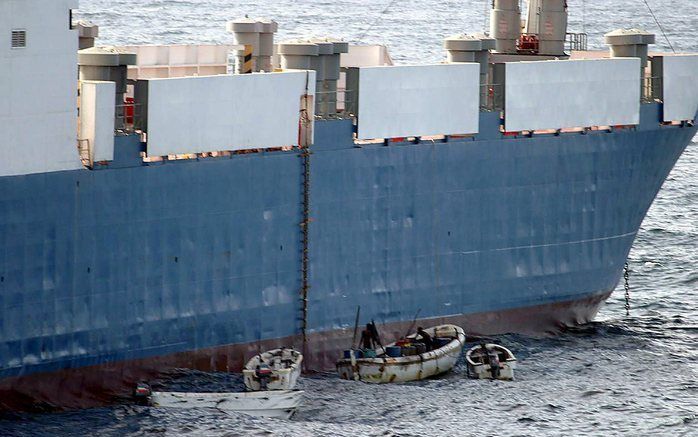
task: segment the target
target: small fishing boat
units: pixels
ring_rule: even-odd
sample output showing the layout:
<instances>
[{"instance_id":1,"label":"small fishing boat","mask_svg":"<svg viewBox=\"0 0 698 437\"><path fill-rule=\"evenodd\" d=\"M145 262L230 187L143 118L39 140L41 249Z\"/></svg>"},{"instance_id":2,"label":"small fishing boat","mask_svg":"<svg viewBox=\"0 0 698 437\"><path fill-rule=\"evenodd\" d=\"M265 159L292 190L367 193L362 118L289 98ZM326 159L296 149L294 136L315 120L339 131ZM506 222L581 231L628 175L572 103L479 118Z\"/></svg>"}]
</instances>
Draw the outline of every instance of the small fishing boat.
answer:
<instances>
[{"instance_id":1,"label":"small fishing boat","mask_svg":"<svg viewBox=\"0 0 698 437\"><path fill-rule=\"evenodd\" d=\"M469 377L477 379L488 379L513 380L517 360L511 351L503 346L489 343L485 344L483 344L472 347L466 354L466 359Z\"/></svg>"},{"instance_id":2,"label":"small fishing boat","mask_svg":"<svg viewBox=\"0 0 698 437\"><path fill-rule=\"evenodd\" d=\"M337 362L337 370L341 378L349 380L358 380L370 383L381 383L404 382L426 379L450 371L460 357L465 340L465 335L463 329L454 325L441 325L423 330L432 338L433 350L425 350L425 344L417 341L418 334L411 334L400 341L375 350L375 357L364 357L362 352L354 349L345 352L345 357Z\"/></svg>"},{"instance_id":3,"label":"small fishing boat","mask_svg":"<svg viewBox=\"0 0 698 437\"><path fill-rule=\"evenodd\" d=\"M238 392L224 393L160 392L152 392L150 399L151 405L155 407L180 408L213 408L230 413L240 413L257 417L268 417L290 419L302 403L303 391L291 390L278 390L276 391Z\"/></svg>"},{"instance_id":4,"label":"small fishing boat","mask_svg":"<svg viewBox=\"0 0 698 437\"><path fill-rule=\"evenodd\" d=\"M301 363L303 359L303 355L294 349L284 348L272 350L258 354L250 359L243 370L244 381L247 391L274 390L292 390L295 386L301 372Z\"/></svg>"}]
</instances>

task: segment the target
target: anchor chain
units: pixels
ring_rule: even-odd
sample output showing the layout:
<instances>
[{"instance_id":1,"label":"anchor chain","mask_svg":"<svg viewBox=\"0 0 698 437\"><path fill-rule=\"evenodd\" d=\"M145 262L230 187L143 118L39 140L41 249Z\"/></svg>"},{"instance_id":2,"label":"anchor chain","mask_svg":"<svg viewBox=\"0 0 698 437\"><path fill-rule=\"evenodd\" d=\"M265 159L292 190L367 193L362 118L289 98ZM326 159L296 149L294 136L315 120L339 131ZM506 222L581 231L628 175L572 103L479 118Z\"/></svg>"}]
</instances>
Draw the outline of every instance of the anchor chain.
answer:
<instances>
[{"instance_id":1,"label":"anchor chain","mask_svg":"<svg viewBox=\"0 0 698 437\"><path fill-rule=\"evenodd\" d=\"M626 316L630 316L630 292L629 279L630 273L629 264L627 261L624 266L624 277L625 299L625 304Z\"/></svg>"}]
</instances>

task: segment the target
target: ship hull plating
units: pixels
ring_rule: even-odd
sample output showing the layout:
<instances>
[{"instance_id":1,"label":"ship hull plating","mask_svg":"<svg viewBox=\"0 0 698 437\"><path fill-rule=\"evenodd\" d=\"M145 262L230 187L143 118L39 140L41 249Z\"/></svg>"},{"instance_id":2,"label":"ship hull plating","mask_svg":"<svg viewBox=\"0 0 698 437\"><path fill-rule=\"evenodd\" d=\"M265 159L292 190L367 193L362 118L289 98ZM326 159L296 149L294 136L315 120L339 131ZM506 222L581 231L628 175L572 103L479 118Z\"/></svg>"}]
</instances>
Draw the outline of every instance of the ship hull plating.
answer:
<instances>
[{"instance_id":1,"label":"ship hull plating","mask_svg":"<svg viewBox=\"0 0 698 437\"><path fill-rule=\"evenodd\" d=\"M605 297L615 288L636 233L659 188L696 131L695 127L658 126L660 105L643 105L640 126L631 129L523 137L502 137L497 114L482 114L479 136L434 142L355 145L349 120L317 122L308 183L304 185L303 164L299 151L274 151L225 157L143 164L138 155L141 147L135 137L117 137L114 162L105 168L0 178L0 292L2 312L0 371L3 406L78 406L124 393L124 384L177 366L234 371L260 345L302 347L302 326L307 322L306 356L311 369L326 368L346 343L359 304L363 321L373 319L390 330L410 322L418 310L421 319L459 323L471 333L523 332L544 333L591 320ZM307 306L301 298L302 228L305 190L309 199L309 284ZM110 380L101 373L111 368L119 376ZM50 381L78 381L57 388Z\"/></svg>"},{"instance_id":2,"label":"ship hull plating","mask_svg":"<svg viewBox=\"0 0 698 437\"><path fill-rule=\"evenodd\" d=\"M131 394L136 381L153 381L163 377L180 374L183 368L203 371L240 372L245 362L244 358L251 357L259 351L300 343L302 339L300 335L290 337L243 344L226 345L136 360L121 361L104 364L8 378L0 382L0 405L3 409L40 411L44 410L88 408L119 402L132 402ZM593 320L600 306L610 293L604 293L576 301L556 303L496 312L423 319L417 321L427 326L450 323L463 327L469 333L479 333L478 328L492 334L516 331L535 335L560 333L566 327L586 323ZM352 343L353 328L309 334L309 342L314 347L307 359L313 369L334 369L335 363L341 352ZM385 341L394 341L408 329L412 320L378 326Z\"/></svg>"}]
</instances>

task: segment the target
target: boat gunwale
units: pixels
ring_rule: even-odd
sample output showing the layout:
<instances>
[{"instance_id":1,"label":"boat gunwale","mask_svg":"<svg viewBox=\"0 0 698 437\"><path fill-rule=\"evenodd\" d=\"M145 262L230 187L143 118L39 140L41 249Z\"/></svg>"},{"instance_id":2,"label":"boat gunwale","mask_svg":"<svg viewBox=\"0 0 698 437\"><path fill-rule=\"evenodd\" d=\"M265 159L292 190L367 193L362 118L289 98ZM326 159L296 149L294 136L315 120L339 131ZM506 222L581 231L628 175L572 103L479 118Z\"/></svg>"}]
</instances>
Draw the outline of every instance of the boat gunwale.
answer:
<instances>
[{"instance_id":1,"label":"boat gunwale","mask_svg":"<svg viewBox=\"0 0 698 437\"><path fill-rule=\"evenodd\" d=\"M420 354L398 357L391 357L385 356L385 349L395 344L394 342L384 347L377 349L376 352L384 355L373 358L357 358L354 360L357 365L403 366L407 365L418 364L438 359L448 355L452 356L451 352L460 348L458 355L462 354L462 347L464 346L466 337L463 328L452 324L446 324L428 328L435 331L439 328L447 327L454 328L456 335L449 343L437 349ZM352 366L352 362L350 358L343 358L338 360L336 366L339 367L346 365ZM416 334L410 334L405 338L414 338Z\"/></svg>"},{"instance_id":2,"label":"boat gunwale","mask_svg":"<svg viewBox=\"0 0 698 437\"><path fill-rule=\"evenodd\" d=\"M186 398L202 397L203 398L213 398L217 396L229 396L243 398L259 398L263 399L269 397L272 392L271 396L276 396L288 394L301 395L305 392L299 389L293 389L291 390L256 391L228 392L196 392L174 391L153 391L153 395L157 395L161 396L163 395L176 397L179 396Z\"/></svg>"},{"instance_id":3,"label":"boat gunwale","mask_svg":"<svg viewBox=\"0 0 698 437\"><path fill-rule=\"evenodd\" d=\"M518 362L513 353L507 347L500 345L492 343L487 343L484 345L488 348L491 347L497 349L501 349L505 351L509 357L505 360L499 362L509 364ZM482 366L487 365L487 363L481 362L476 362L472 360L471 356L472 352L481 347L481 345L475 345L466 351L465 356L466 363L473 366Z\"/></svg>"},{"instance_id":4,"label":"boat gunwale","mask_svg":"<svg viewBox=\"0 0 698 437\"><path fill-rule=\"evenodd\" d=\"M304 358L302 353L292 348L278 348L267 351L258 353L251 357L245 364L242 369L242 373L248 372L255 372L255 368L250 366L257 357L260 362L263 361L262 356L269 354L272 358L278 356L275 352L282 352L289 349L292 353L293 359L291 364L287 367L279 369L271 369L276 373L291 373L299 369Z\"/></svg>"}]
</instances>

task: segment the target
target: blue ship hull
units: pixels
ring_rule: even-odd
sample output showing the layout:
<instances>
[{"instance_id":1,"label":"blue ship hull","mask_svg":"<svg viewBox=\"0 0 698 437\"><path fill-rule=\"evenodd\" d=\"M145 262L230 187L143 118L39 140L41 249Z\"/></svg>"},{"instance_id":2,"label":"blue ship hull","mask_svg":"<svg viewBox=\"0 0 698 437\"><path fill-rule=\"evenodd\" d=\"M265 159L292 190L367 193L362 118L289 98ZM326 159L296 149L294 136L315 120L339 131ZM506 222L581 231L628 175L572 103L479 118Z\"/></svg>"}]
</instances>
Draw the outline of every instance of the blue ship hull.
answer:
<instances>
[{"instance_id":1,"label":"blue ship hull","mask_svg":"<svg viewBox=\"0 0 698 437\"><path fill-rule=\"evenodd\" d=\"M305 346L309 369L327 368L350 342L357 306L361 306L362 321L375 320L387 338L399 334L419 310L420 319L456 321L472 333L555 332L562 327L589 321L620 279L624 262L647 210L680 155L697 131L693 126L659 126L660 104L643 105L640 126L604 131L520 137L500 135L498 114L482 113L480 135L434 142L355 145L350 120L317 121L307 180L302 151L276 151L144 164L139 155L142 147L136 136L117 137L114 163L97 169L0 178L0 404L5 408L92 405L126 393L136 378L154 377L174 367L237 370L258 348L279 344ZM304 256L307 260L307 300L303 299ZM303 244L307 229L308 251Z\"/></svg>"}]
</instances>

